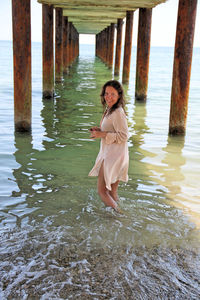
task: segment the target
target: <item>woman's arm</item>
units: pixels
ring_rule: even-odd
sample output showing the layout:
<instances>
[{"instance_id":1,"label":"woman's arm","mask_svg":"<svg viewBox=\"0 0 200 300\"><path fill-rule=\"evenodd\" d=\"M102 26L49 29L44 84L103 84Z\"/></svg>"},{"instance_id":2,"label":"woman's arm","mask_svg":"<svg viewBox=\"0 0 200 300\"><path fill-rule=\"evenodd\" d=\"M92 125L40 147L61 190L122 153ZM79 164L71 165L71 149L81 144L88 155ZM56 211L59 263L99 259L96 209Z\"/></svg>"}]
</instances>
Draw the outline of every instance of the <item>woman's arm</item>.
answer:
<instances>
[{"instance_id":1,"label":"woman's arm","mask_svg":"<svg viewBox=\"0 0 200 300\"><path fill-rule=\"evenodd\" d=\"M106 137L106 143L108 144L117 143L119 144L127 141L128 139L128 128L127 119L125 114L122 109L118 109L114 111L111 116L112 118L113 125L115 132L107 132Z\"/></svg>"},{"instance_id":2,"label":"woman's arm","mask_svg":"<svg viewBox=\"0 0 200 300\"><path fill-rule=\"evenodd\" d=\"M96 138L105 138L107 134L107 132L98 130L92 130L91 133L90 137L95 139Z\"/></svg>"},{"instance_id":3,"label":"woman's arm","mask_svg":"<svg viewBox=\"0 0 200 300\"><path fill-rule=\"evenodd\" d=\"M88 130L91 131L95 131L93 130L97 131L101 131L100 127L95 126L93 127L92 127Z\"/></svg>"}]
</instances>

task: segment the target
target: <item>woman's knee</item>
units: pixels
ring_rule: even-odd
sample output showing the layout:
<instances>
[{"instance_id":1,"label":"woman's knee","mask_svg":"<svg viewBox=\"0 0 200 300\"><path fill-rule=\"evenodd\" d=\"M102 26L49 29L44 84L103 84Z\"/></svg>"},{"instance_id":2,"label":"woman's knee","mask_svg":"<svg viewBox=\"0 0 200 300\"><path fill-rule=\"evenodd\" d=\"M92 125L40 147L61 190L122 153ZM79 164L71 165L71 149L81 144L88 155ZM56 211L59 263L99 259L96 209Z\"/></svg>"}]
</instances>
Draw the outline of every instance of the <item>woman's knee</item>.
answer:
<instances>
[{"instance_id":1,"label":"woman's knee","mask_svg":"<svg viewBox=\"0 0 200 300\"><path fill-rule=\"evenodd\" d=\"M115 192L111 190L110 192L109 190L109 193L112 197L115 196L113 197L117 196L117 192Z\"/></svg>"},{"instance_id":2,"label":"woman's knee","mask_svg":"<svg viewBox=\"0 0 200 300\"><path fill-rule=\"evenodd\" d=\"M99 187L98 188L98 192L99 196L103 196L107 195L107 191L106 187L101 187L103 186Z\"/></svg>"}]
</instances>

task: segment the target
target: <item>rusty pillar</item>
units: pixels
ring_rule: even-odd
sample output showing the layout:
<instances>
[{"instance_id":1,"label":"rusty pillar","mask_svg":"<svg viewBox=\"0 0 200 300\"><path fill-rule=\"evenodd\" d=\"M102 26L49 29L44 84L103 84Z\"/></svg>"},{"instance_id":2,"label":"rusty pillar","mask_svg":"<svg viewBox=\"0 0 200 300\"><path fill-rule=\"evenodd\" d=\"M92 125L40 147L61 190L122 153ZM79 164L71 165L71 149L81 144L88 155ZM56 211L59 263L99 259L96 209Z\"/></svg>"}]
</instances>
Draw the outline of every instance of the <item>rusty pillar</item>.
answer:
<instances>
[{"instance_id":1,"label":"rusty pillar","mask_svg":"<svg viewBox=\"0 0 200 300\"><path fill-rule=\"evenodd\" d=\"M108 62L107 61L107 30L109 29L105 28L102 32L101 42L102 46L101 44L102 51L101 49L102 53L102 58L104 63Z\"/></svg>"},{"instance_id":2,"label":"rusty pillar","mask_svg":"<svg viewBox=\"0 0 200 300\"><path fill-rule=\"evenodd\" d=\"M110 28L109 43L109 53L108 64L109 68L112 68L113 64L113 59L114 43L114 23L111 23Z\"/></svg>"},{"instance_id":3,"label":"rusty pillar","mask_svg":"<svg viewBox=\"0 0 200 300\"><path fill-rule=\"evenodd\" d=\"M66 52L66 56L67 62L66 62L67 64L68 70L70 66L70 61L71 49L70 51L71 43L71 22L68 21L68 40Z\"/></svg>"},{"instance_id":4,"label":"rusty pillar","mask_svg":"<svg viewBox=\"0 0 200 300\"><path fill-rule=\"evenodd\" d=\"M75 57L75 31L73 23L72 26L72 50L71 54L72 52L72 57L71 58L73 64Z\"/></svg>"},{"instance_id":5,"label":"rusty pillar","mask_svg":"<svg viewBox=\"0 0 200 300\"><path fill-rule=\"evenodd\" d=\"M107 28L107 41L106 45L107 43L106 52L106 62L107 66L109 64L109 60L110 46L110 42L109 44L110 38L110 33L111 29L109 25Z\"/></svg>"},{"instance_id":6,"label":"rusty pillar","mask_svg":"<svg viewBox=\"0 0 200 300\"><path fill-rule=\"evenodd\" d=\"M68 44L69 28L68 17L63 17L63 73L67 73L68 69Z\"/></svg>"},{"instance_id":7,"label":"rusty pillar","mask_svg":"<svg viewBox=\"0 0 200 300\"><path fill-rule=\"evenodd\" d=\"M80 52L79 45L79 33L77 31L77 56L79 56L79 50Z\"/></svg>"},{"instance_id":8,"label":"rusty pillar","mask_svg":"<svg viewBox=\"0 0 200 300\"><path fill-rule=\"evenodd\" d=\"M97 46L98 44L97 51L98 55L96 55L100 58L101 58L102 48L101 49L102 45L102 41L101 34L100 32L98 35L98 42Z\"/></svg>"},{"instance_id":9,"label":"rusty pillar","mask_svg":"<svg viewBox=\"0 0 200 300\"><path fill-rule=\"evenodd\" d=\"M68 52L69 50L68 60L69 58L68 62L68 66L71 66L72 60L72 22L69 22L69 47Z\"/></svg>"},{"instance_id":10,"label":"rusty pillar","mask_svg":"<svg viewBox=\"0 0 200 300\"><path fill-rule=\"evenodd\" d=\"M101 35L101 39L102 47L101 45L102 50L103 62L106 63L107 54L106 49L107 51L107 28L105 28L102 33Z\"/></svg>"},{"instance_id":11,"label":"rusty pillar","mask_svg":"<svg viewBox=\"0 0 200 300\"><path fill-rule=\"evenodd\" d=\"M190 80L193 47L193 43L195 24L197 5L197 0L179 0L178 16L176 33L176 37L174 57L173 75L171 97L170 119L169 128L169 134L174 135L184 135L186 130L186 124L188 105L189 88Z\"/></svg>"},{"instance_id":12,"label":"rusty pillar","mask_svg":"<svg viewBox=\"0 0 200 300\"><path fill-rule=\"evenodd\" d=\"M99 37L99 42L98 51L98 55L102 60L102 35L100 32Z\"/></svg>"},{"instance_id":13,"label":"rusty pillar","mask_svg":"<svg viewBox=\"0 0 200 300\"><path fill-rule=\"evenodd\" d=\"M31 89L31 25L30 4L30 0L12 0L12 14L13 36L13 59L14 87L14 114L15 130L19 132L27 132L31 131L31 104L32 100Z\"/></svg>"},{"instance_id":14,"label":"rusty pillar","mask_svg":"<svg viewBox=\"0 0 200 300\"><path fill-rule=\"evenodd\" d=\"M98 56L102 59L103 59L102 55L103 57L103 51L102 36L102 31L99 35L99 50L98 54L99 52Z\"/></svg>"},{"instance_id":15,"label":"rusty pillar","mask_svg":"<svg viewBox=\"0 0 200 300\"><path fill-rule=\"evenodd\" d=\"M101 41L102 41L101 37L101 33L100 32L98 39L98 57L102 57L101 56L102 47L101 49L102 45Z\"/></svg>"},{"instance_id":16,"label":"rusty pillar","mask_svg":"<svg viewBox=\"0 0 200 300\"><path fill-rule=\"evenodd\" d=\"M122 33L123 19L118 19L117 24L117 33L116 46L115 63L115 69L114 73L115 75L119 75L120 68L121 54L122 37Z\"/></svg>"},{"instance_id":17,"label":"rusty pillar","mask_svg":"<svg viewBox=\"0 0 200 300\"><path fill-rule=\"evenodd\" d=\"M75 46L74 59L78 58L77 57L77 32L74 26L74 48Z\"/></svg>"},{"instance_id":18,"label":"rusty pillar","mask_svg":"<svg viewBox=\"0 0 200 300\"><path fill-rule=\"evenodd\" d=\"M104 53L103 37L103 31L101 31L100 36L99 43L100 51L99 55L100 53L100 57L103 62L105 62Z\"/></svg>"},{"instance_id":19,"label":"rusty pillar","mask_svg":"<svg viewBox=\"0 0 200 300\"><path fill-rule=\"evenodd\" d=\"M131 59L132 40L133 24L133 11L127 11L126 14L126 24L125 39L124 54L123 69L122 83L127 83L129 80L130 67Z\"/></svg>"},{"instance_id":20,"label":"rusty pillar","mask_svg":"<svg viewBox=\"0 0 200 300\"><path fill-rule=\"evenodd\" d=\"M139 8L139 22L138 31L137 52L136 77L135 96L136 100L146 100L147 95L148 83L149 62L150 52L151 27L152 13L152 9L143 8Z\"/></svg>"},{"instance_id":21,"label":"rusty pillar","mask_svg":"<svg viewBox=\"0 0 200 300\"><path fill-rule=\"evenodd\" d=\"M72 26L71 30L72 28L71 35L71 63L73 63L74 57L74 31L73 24L72 22Z\"/></svg>"},{"instance_id":22,"label":"rusty pillar","mask_svg":"<svg viewBox=\"0 0 200 300\"><path fill-rule=\"evenodd\" d=\"M78 34L76 30L76 37L75 41L76 51L76 58L75 56L76 60L78 56Z\"/></svg>"},{"instance_id":23,"label":"rusty pillar","mask_svg":"<svg viewBox=\"0 0 200 300\"><path fill-rule=\"evenodd\" d=\"M43 4L42 7L42 38L43 38L42 42L43 56L43 98L47 98L49 99L53 97L54 95L54 63L53 36L53 6L51 5Z\"/></svg>"},{"instance_id":24,"label":"rusty pillar","mask_svg":"<svg viewBox=\"0 0 200 300\"><path fill-rule=\"evenodd\" d=\"M60 82L62 81L63 73L63 23L62 8L56 8L56 29L55 48L55 80L56 82Z\"/></svg>"},{"instance_id":25,"label":"rusty pillar","mask_svg":"<svg viewBox=\"0 0 200 300\"><path fill-rule=\"evenodd\" d=\"M73 24L73 61L76 59L77 55L77 33L75 28Z\"/></svg>"},{"instance_id":26,"label":"rusty pillar","mask_svg":"<svg viewBox=\"0 0 200 300\"><path fill-rule=\"evenodd\" d=\"M96 34L95 37L95 56L98 56L98 34Z\"/></svg>"},{"instance_id":27,"label":"rusty pillar","mask_svg":"<svg viewBox=\"0 0 200 300\"><path fill-rule=\"evenodd\" d=\"M97 49L98 43L98 34L96 34L95 37L95 56L99 56L97 55L98 51Z\"/></svg>"}]
</instances>

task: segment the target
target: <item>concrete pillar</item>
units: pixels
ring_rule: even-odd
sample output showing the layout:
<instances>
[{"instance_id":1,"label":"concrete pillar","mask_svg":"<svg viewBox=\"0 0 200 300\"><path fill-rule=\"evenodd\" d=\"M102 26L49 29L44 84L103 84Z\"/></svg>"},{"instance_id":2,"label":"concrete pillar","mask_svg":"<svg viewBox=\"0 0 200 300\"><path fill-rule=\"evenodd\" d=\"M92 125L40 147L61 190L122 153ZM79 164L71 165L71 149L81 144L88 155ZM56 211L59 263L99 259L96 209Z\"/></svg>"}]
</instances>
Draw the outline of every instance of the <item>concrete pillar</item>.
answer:
<instances>
[{"instance_id":1,"label":"concrete pillar","mask_svg":"<svg viewBox=\"0 0 200 300\"><path fill-rule=\"evenodd\" d=\"M104 63L105 63L106 59L105 52L106 48L104 42L105 30L104 30L100 32L99 37L99 56Z\"/></svg>"},{"instance_id":2,"label":"concrete pillar","mask_svg":"<svg viewBox=\"0 0 200 300\"><path fill-rule=\"evenodd\" d=\"M69 22L69 47L68 52L69 50L68 60L69 58L68 62L68 66L70 66L72 62L72 22Z\"/></svg>"},{"instance_id":3,"label":"concrete pillar","mask_svg":"<svg viewBox=\"0 0 200 300\"><path fill-rule=\"evenodd\" d=\"M113 64L113 59L114 43L114 23L111 23L110 28L109 43L109 57L108 64L109 68L112 68Z\"/></svg>"},{"instance_id":4,"label":"concrete pillar","mask_svg":"<svg viewBox=\"0 0 200 300\"><path fill-rule=\"evenodd\" d=\"M101 50L102 44L102 32L100 32L99 34L98 32L97 39L97 55L100 59L101 57L102 48Z\"/></svg>"},{"instance_id":5,"label":"concrete pillar","mask_svg":"<svg viewBox=\"0 0 200 300\"><path fill-rule=\"evenodd\" d=\"M172 81L171 102L170 113L169 134L174 135L184 135L186 130L186 124L188 105L189 90L191 69L193 48L193 43L195 24L197 5L197 0L179 0L178 16L176 34L175 50L174 55L173 77Z\"/></svg>"},{"instance_id":6,"label":"concrete pillar","mask_svg":"<svg viewBox=\"0 0 200 300\"><path fill-rule=\"evenodd\" d=\"M67 73L68 69L68 46L69 32L69 28L68 17L63 17L63 73Z\"/></svg>"},{"instance_id":7,"label":"concrete pillar","mask_svg":"<svg viewBox=\"0 0 200 300\"><path fill-rule=\"evenodd\" d=\"M15 130L21 132L31 131L31 109L32 96L31 93L31 29L30 1L31 0L12 0L12 14L13 36L13 62L14 66L13 70L14 76L14 114Z\"/></svg>"},{"instance_id":8,"label":"concrete pillar","mask_svg":"<svg viewBox=\"0 0 200 300\"><path fill-rule=\"evenodd\" d=\"M146 100L147 96L148 82L149 64L150 50L151 28L152 13L152 9L143 8L139 8L139 22L138 31L137 52L136 74L136 77L135 96L136 100Z\"/></svg>"},{"instance_id":9,"label":"concrete pillar","mask_svg":"<svg viewBox=\"0 0 200 300\"><path fill-rule=\"evenodd\" d=\"M107 43L106 33L107 35L106 27L101 33L100 37L101 53L103 62L106 63L106 59L107 55L106 53Z\"/></svg>"},{"instance_id":10,"label":"concrete pillar","mask_svg":"<svg viewBox=\"0 0 200 300\"><path fill-rule=\"evenodd\" d=\"M115 63L115 68L114 73L115 75L119 75L120 68L121 54L122 38L122 33L123 19L118 19L117 24L117 29L116 46Z\"/></svg>"},{"instance_id":11,"label":"concrete pillar","mask_svg":"<svg viewBox=\"0 0 200 300\"><path fill-rule=\"evenodd\" d=\"M53 6L51 5L43 4L42 7L42 35L43 63L43 98L52 98L54 95L54 60L53 39Z\"/></svg>"},{"instance_id":12,"label":"concrete pillar","mask_svg":"<svg viewBox=\"0 0 200 300\"><path fill-rule=\"evenodd\" d=\"M96 34L95 37L95 56L98 56L98 34Z\"/></svg>"},{"instance_id":13,"label":"concrete pillar","mask_svg":"<svg viewBox=\"0 0 200 300\"><path fill-rule=\"evenodd\" d=\"M125 39L124 54L123 69L122 83L127 83L129 80L130 67L131 59L132 41L133 23L133 11L127 11L126 16L126 24Z\"/></svg>"},{"instance_id":14,"label":"concrete pillar","mask_svg":"<svg viewBox=\"0 0 200 300\"><path fill-rule=\"evenodd\" d=\"M76 41L77 45L77 56L79 56L79 33L77 31L77 37Z\"/></svg>"},{"instance_id":15,"label":"concrete pillar","mask_svg":"<svg viewBox=\"0 0 200 300\"><path fill-rule=\"evenodd\" d=\"M107 43L106 50L106 64L109 65L109 61L110 49L110 42L109 44L110 38L110 33L111 29L109 25L107 28L107 41L106 45Z\"/></svg>"},{"instance_id":16,"label":"concrete pillar","mask_svg":"<svg viewBox=\"0 0 200 300\"><path fill-rule=\"evenodd\" d=\"M71 46L71 62L73 63L75 55L75 41L74 43L75 39L75 36L74 27L72 23L72 29L71 36L72 38L71 43L72 41Z\"/></svg>"},{"instance_id":17,"label":"concrete pillar","mask_svg":"<svg viewBox=\"0 0 200 300\"><path fill-rule=\"evenodd\" d=\"M63 77L63 23L62 8L56 8L56 29L55 48L55 81L57 82L61 82Z\"/></svg>"}]
</instances>

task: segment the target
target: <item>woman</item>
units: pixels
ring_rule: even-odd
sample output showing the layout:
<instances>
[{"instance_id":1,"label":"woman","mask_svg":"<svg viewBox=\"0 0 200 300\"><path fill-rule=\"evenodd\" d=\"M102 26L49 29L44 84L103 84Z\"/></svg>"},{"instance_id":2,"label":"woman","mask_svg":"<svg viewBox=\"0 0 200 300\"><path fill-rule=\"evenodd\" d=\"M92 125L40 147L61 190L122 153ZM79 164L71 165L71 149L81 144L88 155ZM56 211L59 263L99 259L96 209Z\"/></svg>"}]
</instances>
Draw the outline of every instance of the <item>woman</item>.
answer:
<instances>
[{"instance_id":1,"label":"woman","mask_svg":"<svg viewBox=\"0 0 200 300\"><path fill-rule=\"evenodd\" d=\"M104 108L106 107L99 127L93 127L90 129L91 133L91 138L95 139L97 138L101 138L100 150L93 168L90 172L88 176L98 176L98 181L97 185L99 194L105 205L112 207L117 211L119 211L117 203L118 199L118 187L119 181L128 182L128 167L129 161L128 146L127 142L128 138L128 129L126 115L124 109L125 104L123 88L119 82L115 80L111 80L103 85L101 95L101 101Z\"/></svg>"}]
</instances>

